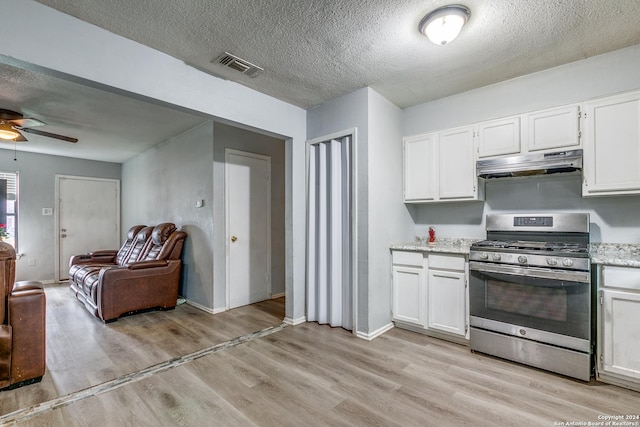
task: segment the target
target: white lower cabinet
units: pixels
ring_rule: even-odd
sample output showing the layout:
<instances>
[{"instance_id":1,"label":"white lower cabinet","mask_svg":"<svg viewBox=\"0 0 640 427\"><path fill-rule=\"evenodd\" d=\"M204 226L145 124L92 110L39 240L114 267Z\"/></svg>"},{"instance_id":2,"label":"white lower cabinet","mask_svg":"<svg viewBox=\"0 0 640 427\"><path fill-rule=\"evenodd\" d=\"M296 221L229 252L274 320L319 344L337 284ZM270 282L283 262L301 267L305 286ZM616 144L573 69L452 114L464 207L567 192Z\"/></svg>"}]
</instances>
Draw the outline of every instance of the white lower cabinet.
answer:
<instances>
[{"instance_id":1,"label":"white lower cabinet","mask_svg":"<svg viewBox=\"0 0 640 427\"><path fill-rule=\"evenodd\" d=\"M468 320L467 263L464 255L421 252L392 251L393 263L393 319L396 326L459 342L465 342L468 338Z\"/></svg>"},{"instance_id":2,"label":"white lower cabinet","mask_svg":"<svg viewBox=\"0 0 640 427\"><path fill-rule=\"evenodd\" d=\"M428 275L428 293L427 297L428 307L427 311L428 315L427 328L460 336L465 337L467 332L466 310L463 304L459 303L465 301L466 286L465 273L463 272L445 271L430 269Z\"/></svg>"},{"instance_id":3,"label":"white lower cabinet","mask_svg":"<svg viewBox=\"0 0 640 427\"><path fill-rule=\"evenodd\" d=\"M414 252L394 251L392 255L393 259L392 273L393 275L393 310L394 320L405 322L422 327L425 325L425 309L424 305L425 281L425 277L424 258L422 252Z\"/></svg>"},{"instance_id":4,"label":"white lower cabinet","mask_svg":"<svg viewBox=\"0 0 640 427\"><path fill-rule=\"evenodd\" d=\"M600 381L613 383L640 391L640 269L635 268L608 266L599 266L599 291L600 299L598 309L597 376Z\"/></svg>"}]
</instances>

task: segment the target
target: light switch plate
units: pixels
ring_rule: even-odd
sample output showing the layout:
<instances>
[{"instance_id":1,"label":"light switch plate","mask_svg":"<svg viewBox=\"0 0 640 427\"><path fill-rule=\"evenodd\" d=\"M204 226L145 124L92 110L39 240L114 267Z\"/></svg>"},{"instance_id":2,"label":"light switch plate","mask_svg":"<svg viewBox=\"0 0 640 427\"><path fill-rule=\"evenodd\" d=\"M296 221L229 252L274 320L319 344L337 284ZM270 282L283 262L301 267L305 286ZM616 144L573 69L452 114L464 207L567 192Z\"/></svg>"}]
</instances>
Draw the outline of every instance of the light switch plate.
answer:
<instances>
[{"instance_id":1,"label":"light switch plate","mask_svg":"<svg viewBox=\"0 0 640 427\"><path fill-rule=\"evenodd\" d=\"M196 202L195 207L200 208L204 206L204 201L203 199L200 199L196 200Z\"/></svg>"},{"instance_id":2,"label":"light switch plate","mask_svg":"<svg viewBox=\"0 0 640 427\"><path fill-rule=\"evenodd\" d=\"M42 208L42 215L52 215L53 211L53 209L51 208Z\"/></svg>"}]
</instances>

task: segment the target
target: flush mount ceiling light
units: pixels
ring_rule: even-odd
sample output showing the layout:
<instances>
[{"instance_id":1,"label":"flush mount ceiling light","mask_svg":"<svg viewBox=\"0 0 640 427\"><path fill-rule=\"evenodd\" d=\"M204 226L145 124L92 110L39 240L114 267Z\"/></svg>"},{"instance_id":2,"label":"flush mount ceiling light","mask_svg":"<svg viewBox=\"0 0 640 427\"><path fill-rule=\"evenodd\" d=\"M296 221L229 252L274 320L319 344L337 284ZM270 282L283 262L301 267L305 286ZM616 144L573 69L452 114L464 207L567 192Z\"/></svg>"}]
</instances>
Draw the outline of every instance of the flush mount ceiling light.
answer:
<instances>
[{"instance_id":1,"label":"flush mount ceiling light","mask_svg":"<svg viewBox=\"0 0 640 427\"><path fill-rule=\"evenodd\" d=\"M0 121L0 139L7 140L13 140L19 137L21 134L16 130L13 127L10 123L4 121Z\"/></svg>"},{"instance_id":2,"label":"flush mount ceiling light","mask_svg":"<svg viewBox=\"0 0 640 427\"><path fill-rule=\"evenodd\" d=\"M470 15L470 11L467 7L460 5L448 5L434 10L425 16L421 21L419 25L420 32L429 38L429 40L435 44L444 45L455 39L459 34L462 28L468 20Z\"/></svg>"}]
</instances>

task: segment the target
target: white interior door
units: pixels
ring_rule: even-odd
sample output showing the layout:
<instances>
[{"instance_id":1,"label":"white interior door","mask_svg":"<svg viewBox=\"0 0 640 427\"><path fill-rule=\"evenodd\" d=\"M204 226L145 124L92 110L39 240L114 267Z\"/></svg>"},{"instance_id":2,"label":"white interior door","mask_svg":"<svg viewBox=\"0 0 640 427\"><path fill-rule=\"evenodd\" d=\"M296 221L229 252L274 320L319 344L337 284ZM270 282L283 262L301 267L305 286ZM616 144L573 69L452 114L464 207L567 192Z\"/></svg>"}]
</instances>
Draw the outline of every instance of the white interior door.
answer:
<instances>
[{"instance_id":1,"label":"white interior door","mask_svg":"<svg viewBox=\"0 0 640 427\"><path fill-rule=\"evenodd\" d=\"M120 245L120 200L119 191L120 181L114 180L67 176L56 176L56 188L58 196L57 218L58 262L58 281L68 280L68 268L69 258L74 255L102 249L118 249Z\"/></svg>"},{"instance_id":2,"label":"white interior door","mask_svg":"<svg viewBox=\"0 0 640 427\"><path fill-rule=\"evenodd\" d=\"M271 291L271 247L270 240L271 220L270 216L271 206L270 176L271 162L270 157L228 149L225 153L226 157L226 192L227 256L227 307L233 308L261 301L269 298Z\"/></svg>"}]
</instances>

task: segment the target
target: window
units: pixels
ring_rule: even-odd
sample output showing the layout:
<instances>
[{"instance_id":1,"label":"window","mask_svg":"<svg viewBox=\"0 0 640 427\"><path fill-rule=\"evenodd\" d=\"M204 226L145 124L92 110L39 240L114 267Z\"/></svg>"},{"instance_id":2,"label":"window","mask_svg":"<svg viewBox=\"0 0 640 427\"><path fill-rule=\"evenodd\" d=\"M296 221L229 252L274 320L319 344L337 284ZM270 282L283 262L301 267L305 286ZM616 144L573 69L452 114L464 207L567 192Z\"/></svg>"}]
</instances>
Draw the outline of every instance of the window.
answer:
<instances>
[{"instance_id":1,"label":"window","mask_svg":"<svg viewBox=\"0 0 640 427\"><path fill-rule=\"evenodd\" d=\"M17 234L18 226L18 173L4 172L0 172L0 225L4 223L6 236L3 240L12 245L17 250L18 238Z\"/></svg>"}]
</instances>

